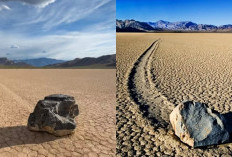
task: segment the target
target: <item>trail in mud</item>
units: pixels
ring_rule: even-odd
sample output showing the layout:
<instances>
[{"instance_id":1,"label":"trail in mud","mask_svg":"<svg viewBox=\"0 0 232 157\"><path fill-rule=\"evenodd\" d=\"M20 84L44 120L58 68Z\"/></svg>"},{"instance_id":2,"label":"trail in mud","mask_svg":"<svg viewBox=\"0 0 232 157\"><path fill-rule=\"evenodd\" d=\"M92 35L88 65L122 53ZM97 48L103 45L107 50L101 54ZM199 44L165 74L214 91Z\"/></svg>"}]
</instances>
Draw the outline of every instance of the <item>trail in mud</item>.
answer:
<instances>
[{"instance_id":1,"label":"trail in mud","mask_svg":"<svg viewBox=\"0 0 232 157\"><path fill-rule=\"evenodd\" d=\"M154 61L154 54L158 48L159 44L159 40L156 40L138 59L134 64L133 68L132 68L128 78L128 90L133 101L137 104L138 104L140 109L145 117L152 121L153 124L157 126L166 127L169 125L169 115L174 106L174 105L167 101L167 99L157 90L153 81L155 77L152 72L152 70L154 70L151 66L152 61Z\"/></svg>"},{"instance_id":2,"label":"trail in mud","mask_svg":"<svg viewBox=\"0 0 232 157\"><path fill-rule=\"evenodd\" d=\"M117 135L116 133L117 139L117 156L151 156L155 155L159 156L163 151L164 141L173 141L174 146L182 144L178 141L174 141L170 138L169 115L170 111L174 108L174 105L167 101L166 97L163 96L158 90L155 85L155 78L153 64L156 60L154 58L159 45L160 40L156 40L144 51L132 65L132 66L128 71L125 76L126 79L122 80L124 82L117 82L117 95L118 93L117 102ZM175 151L168 148L165 150L169 150L165 154L171 155L175 154Z\"/></svg>"}]
</instances>

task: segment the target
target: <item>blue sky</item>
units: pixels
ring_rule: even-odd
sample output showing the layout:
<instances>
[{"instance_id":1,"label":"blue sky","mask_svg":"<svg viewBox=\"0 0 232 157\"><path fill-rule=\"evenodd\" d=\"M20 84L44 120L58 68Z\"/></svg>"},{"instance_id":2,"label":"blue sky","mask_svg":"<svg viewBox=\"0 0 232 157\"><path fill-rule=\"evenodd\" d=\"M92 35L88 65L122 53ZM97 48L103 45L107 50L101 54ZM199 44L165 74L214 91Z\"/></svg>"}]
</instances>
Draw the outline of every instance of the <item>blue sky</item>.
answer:
<instances>
[{"instance_id":1,"label":"blue sky","mask_svg":"<svg viewBox=\"0 0 232 157\"><path fill-rule=\"evenodd\" d=\"M10 59L19 59L38 58L45 57L68 60L70 59L86 57L86 56L95 57L107 54L112 54L116 52L115 47L116 47L115 32L115 15L116 13L115 0L93 0L89 1L85 0L0 0L0 57L6 57Z\"/></svg>"},{"instance_id":2,"label":"blue sky","mask_svg":"<svg viewBox=\"0 0 232 157\"><path fill-rule=\"evenodd\" d=\"M154 22L160 20L164 20L172 22L179 21L191 21L202 24L212 24L217 25L232 24L232 0L117 0L117 12L116 17L123 20L128 19L134 19L140 21L150 21Z\"/></svg>"}]
</instances>

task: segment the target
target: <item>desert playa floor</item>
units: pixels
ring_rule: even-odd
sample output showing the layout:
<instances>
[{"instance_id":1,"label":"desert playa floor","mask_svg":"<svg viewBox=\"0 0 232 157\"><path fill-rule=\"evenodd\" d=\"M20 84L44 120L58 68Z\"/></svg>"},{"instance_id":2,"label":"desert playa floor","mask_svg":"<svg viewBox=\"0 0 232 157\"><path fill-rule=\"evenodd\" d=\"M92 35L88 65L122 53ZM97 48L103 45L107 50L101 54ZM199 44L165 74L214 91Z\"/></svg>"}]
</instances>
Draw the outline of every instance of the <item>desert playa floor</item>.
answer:
<instances>
[{"instance_id":1,"label":"desert playa floor","mask_svg":"<svg viewBox=\"0 0 232 157\"><path fill-rule=\"evenodd\" d=\"M115 79L115 70L58 70L8 70L2 69L0 72L0 150L0 156L8 157L9 156L18 156L23 157L30 156L62 156L89 156L94 157L115 156L116 139L115 134ZM60 93L74 96L79 106L80 114L76 119L77 123L77 128L74 135L60 138L54 136L46 133L32 132L26 128L28 116L33 110L38 100L42 99L47 95L53 94L54 93Z\"/></svg>"},{"instance_id":2,"label":"desert playa floor","mask_svg":"<svg viewBox=\"0 0 232 157\"><path fill-rule=\"evenodd\" d=\"M227 144L205 148L192 149L179 141L170 125L169 118L170 113L176 105L185 100L192 100L207 103L209 107L223 113L232 112L232 70L232 34L196 33L186 34L188 33L165 33L161 34L157 33L117 33L117 115L117 150L118 156L140 156L142 155L149 156L232 156L232 144Z\"/></svg>"}]
</instances>

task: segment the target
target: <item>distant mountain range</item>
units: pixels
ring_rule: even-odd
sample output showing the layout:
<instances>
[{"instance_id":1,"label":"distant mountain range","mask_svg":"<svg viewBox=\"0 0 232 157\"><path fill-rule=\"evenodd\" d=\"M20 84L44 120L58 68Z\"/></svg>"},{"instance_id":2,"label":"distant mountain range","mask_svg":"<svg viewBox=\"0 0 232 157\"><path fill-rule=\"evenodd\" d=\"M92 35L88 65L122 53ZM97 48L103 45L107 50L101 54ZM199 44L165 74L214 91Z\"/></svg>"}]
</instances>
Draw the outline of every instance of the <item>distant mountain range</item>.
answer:
<instances>
[{"instance_id":1,"label":"distant mountain range","mask_svg":"<svg viewBox=\"0 0 232 157\"><path fill-rule=\"evenodd\" d=\"M55 64L46 66L46 67L51 68L73 68L77 67L84 68L115 68L116 66L116 54L112 54L114 55L107 55L96 58L92 57L88 57L80 59L81 58L77 58L73 60L62 63Z\"/></svg>"},{"instance_id":2,"label":"distant mountain range","mask_svg":"<svg viewBox=\"0 0 232 157\"><path fill-rule=\"evenodd\" d=\"M0 58L0 68L91 68L111 68L111 69L116 67L116 54L112 54L114 55L105 55L97 58L91 57L86 57L81 59L79 58L73 59L75 60L67 61L59 60L48 58L29 59L25 60L10 60L6 58Z\"/></svg>"},{"instance_id":3,"label":"distant mountain range","mask_svg":"<svg viewBox=\"0 0 232 157\"><path fill-rule=\"evenodd\" d=\"M136 31L134 32L138 31L143 32L148 31L152 31L155 29L152 26L145 22L141 22L133 20L126 20L124 21L120 20L116 20L116 31L120 32L121 30L121 32L125 31L125 32L129 31L133 31L131 32Z\"/></svg>"},{"instance_id":4,"label":"distant mountain range","mask_svg":"<svg viewBox=\"0 0 232 157\"><path fill-rule=\"evenodd\" d=\"M62 63L67 61L62 60L58 60L49 58L36 58L38 59L34 59L18 60L13 60L17 63L21 62L26 63L35 67L41 67L53 64Z\"/></svg>"},{"instance_id":5,"label":"distant mountain range","mask_svg":"<svg viewBox=\"0 0 232 157\"><path fill-rule=\"evenodd\" d=\"M0 67L13 67L11 68L16 67L32 67L32 66L26 63L22 62L17 62L10 60L6 59L8 58L2 57L4 58L0 58Z\"/></svg>"},{"instance_id":6,"label":"distant mountain range","mask_svg":"<svg viewBox=\"0 0 232 157\"><path fill-rule=\"evenodd\" d=\"M154 32L161 31L159 32L172 31L192 32L232 32L232 26L231 24L219 26L203 24L199 24L189 21L172 22L166 21L161 20L156 22L143 22L132 20L116 20L116 28L117 32Z\"/></svg>"}]
</instances>

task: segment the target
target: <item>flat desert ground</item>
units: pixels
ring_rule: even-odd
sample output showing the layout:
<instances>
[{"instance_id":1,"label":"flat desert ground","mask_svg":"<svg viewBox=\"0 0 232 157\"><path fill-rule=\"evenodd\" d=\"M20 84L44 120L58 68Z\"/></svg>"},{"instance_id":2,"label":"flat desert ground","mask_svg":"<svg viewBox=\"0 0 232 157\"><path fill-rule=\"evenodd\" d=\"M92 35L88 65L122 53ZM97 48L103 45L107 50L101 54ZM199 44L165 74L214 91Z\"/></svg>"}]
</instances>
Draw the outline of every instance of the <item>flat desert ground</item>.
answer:
<instances>
[{"instance_id":1,"label":"flat desert ground","mask_svg":"<svg viewBox=\"0 0 232 157\"><path fill-rule=\"evenodd\" d=\"M85 156L94 157L115 156L116 139L115 132L115 101L115 84L116 80L115 75L115 70L79 70L75 69L71 70L62 70L58 69L54 70L21 70L1 69L0 72L0 150L0 156L8 157L9 156L15 157L16 156L24 157L39 156L47 156L51 157L60 156L60 157L67 156ZM46 96L55 93L65 94L74 96L79 107L80 113L76 118L77 123L77 127L74 135L59 138L46 133L28 131L27 127L26 127L29 114L33 111L37 102Z\"/></svg>"},{"instance_id":2,"label":"flat desert ground","mask_svg":"<svg viewBox=\"0 0 232 157\"><path fill-rule=\"evenodd\" d=\"M193 149L184 144L175 136L169 120L169 115L175 106L185 100L190 100L197 101L208 104L209 107L221 113L232 112L232 39L232 34L208 33L117 33L117 115L117 152L118 156L125 156L129 155L138 156L144 155L151 156L231 156L232 152L232 144L224 144L207 148L201 148Z\"/></svg>"}]
</instances>

